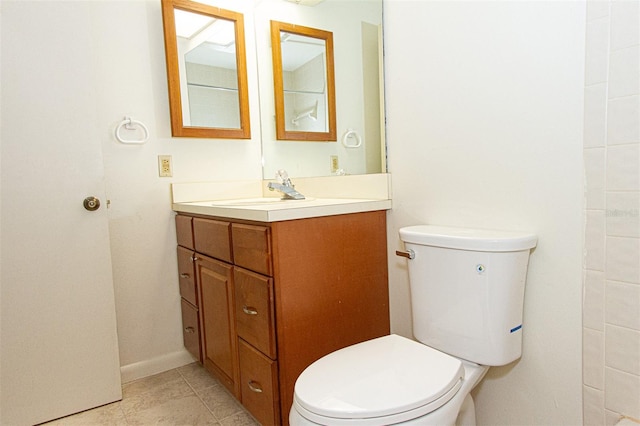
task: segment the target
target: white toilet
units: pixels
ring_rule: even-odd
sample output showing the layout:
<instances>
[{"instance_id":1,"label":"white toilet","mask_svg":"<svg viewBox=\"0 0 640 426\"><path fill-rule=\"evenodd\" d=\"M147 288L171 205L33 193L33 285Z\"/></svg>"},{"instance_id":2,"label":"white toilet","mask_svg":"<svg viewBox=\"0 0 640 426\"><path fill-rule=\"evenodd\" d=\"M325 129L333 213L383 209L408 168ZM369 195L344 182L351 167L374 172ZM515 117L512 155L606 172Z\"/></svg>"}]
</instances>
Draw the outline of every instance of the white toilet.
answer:
<instances>
[{"instance_id":1,"label":"white toilet","mask_svg":"<svg viewBox=\"0 0 640 426\"><path fill-rule=\"evenodd\" d=\"M470 392L485 375L489 367L507 364L521 357L523 297L530 249L536 246L537 238L533 234L420 225L400 228L400 236L405 244L406 252L396 252L408 258L414 336L418 342L396 335L385 336L338 350L314 362L297 378L293 404L289 418L291 425L370 425L375 426L396 424L411 425L475 425L475 408Z\"/></svg>"}]
</instances>

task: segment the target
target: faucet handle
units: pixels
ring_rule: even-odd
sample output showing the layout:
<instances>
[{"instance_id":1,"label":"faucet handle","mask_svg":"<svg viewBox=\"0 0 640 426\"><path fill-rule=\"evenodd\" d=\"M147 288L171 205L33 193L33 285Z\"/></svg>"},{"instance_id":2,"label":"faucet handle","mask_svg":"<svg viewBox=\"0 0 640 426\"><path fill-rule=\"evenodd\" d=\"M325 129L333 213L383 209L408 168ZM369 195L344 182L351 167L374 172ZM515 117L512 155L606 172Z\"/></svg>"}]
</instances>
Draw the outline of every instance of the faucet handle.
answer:
<instances>
[{"instance_id":1,"label":"faucet handle","mask_svg":"<svg viewBox=\"0 0 640 426\"><path fill-rule=\"evenodd\" d=\"M281 169L276 172L276 173L275 177L278 182L279 183L284 185L289 186L291 185L291 181L288 175L288 173L285 169Z\"/></svg>"}]
</instances>

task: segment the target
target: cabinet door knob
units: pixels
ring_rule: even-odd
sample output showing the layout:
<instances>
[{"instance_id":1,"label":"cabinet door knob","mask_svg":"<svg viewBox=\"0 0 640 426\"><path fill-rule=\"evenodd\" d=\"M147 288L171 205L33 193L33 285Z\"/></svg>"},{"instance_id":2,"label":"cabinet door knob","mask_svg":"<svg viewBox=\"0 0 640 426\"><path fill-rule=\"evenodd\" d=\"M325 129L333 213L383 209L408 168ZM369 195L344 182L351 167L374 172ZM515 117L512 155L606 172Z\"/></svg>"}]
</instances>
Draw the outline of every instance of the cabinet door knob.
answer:
<instances>
[{"instance_id":1,"label":"cabinet door knob","mask_svg":"<svg viewBox=\"0 0 640 426\"><path fill-rule=\"evenodd\" d=\"M259 383L252 380L251 379L248 383L248 386L251 391L257 393L262 393L263 391L261 388Z\"/></svg>"},{"instance_id":2,"label":"cabinet door knob","mask_svg":"<svg viewBox=\"0 0 640 426\"><path fill-rule=\"evenodd\" d=\"M242 309L245 314L250 315L257 315L258 313L258 311L254 308L253 307L249 307L245 305Z\"/></svg>"},{"instance_id":3,"label":"cabinet door knob","mask_svg":"<svg viewBox=\"0 0 640 426\"><path fill-rule=\"evenodd\" d=\"M190 327L186 327L185 330L186 333L194 333L195 331L194 327L188 326Z\"/></svg>"},{"instance_id":4,"label":"cabinet door knob","mask_svg":"<svg viewBox=\"0 0 640 426\"><path fill-rule=\"evenodd\" d=\"M191 261L194 262L198 260L199 260L197 256L193 255L190 258Z\"/></svg>"},{"instance_id":5,"label":"cabinet door knob","mask_svg":"<svg viewBox=\"0 0 640 426\"><path fill-rule=\"evenodd\" d=\"M181 273L180 276L182 278L188 278L191 276L187 273Z\"/></svg>"}]
</instances>

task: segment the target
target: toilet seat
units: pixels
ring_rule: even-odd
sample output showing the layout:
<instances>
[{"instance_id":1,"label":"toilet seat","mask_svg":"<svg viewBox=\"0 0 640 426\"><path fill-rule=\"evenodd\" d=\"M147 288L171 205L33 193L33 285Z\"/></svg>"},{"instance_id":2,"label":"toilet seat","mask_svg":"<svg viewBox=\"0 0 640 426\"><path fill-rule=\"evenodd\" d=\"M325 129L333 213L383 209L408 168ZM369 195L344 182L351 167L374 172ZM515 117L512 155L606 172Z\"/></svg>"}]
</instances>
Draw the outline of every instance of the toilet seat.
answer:
<instances>
[{"instance_id":1,"label":"toilet seat","mask_svg":"<svg viewBox=\"0 0 640 426\"><path fill-rule=\"evenodd\" d=\"M461 360L409 339L396 335L389 335L338 350L316 361L301 374L295 385L294 406L300 414L313 422L324 424L389 424L409 420L429 413L439 408L450 400L460 388L465 373Z\"/></svg>"}]
</instances>

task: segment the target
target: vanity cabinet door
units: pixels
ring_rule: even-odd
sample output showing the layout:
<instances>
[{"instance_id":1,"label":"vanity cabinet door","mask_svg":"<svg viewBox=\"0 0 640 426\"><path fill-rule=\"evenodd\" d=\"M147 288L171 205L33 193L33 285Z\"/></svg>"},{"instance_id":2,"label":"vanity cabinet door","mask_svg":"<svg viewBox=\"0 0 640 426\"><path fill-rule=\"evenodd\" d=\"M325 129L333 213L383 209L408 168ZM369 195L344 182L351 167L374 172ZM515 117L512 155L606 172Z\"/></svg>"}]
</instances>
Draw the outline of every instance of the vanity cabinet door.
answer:
<instances>
[{"instance_id":1,"label":"vanity cabinet door","mask_svg":"<svg viewBox=\"0 0 640 426\"><path fill-rule=\"evenodd\" d=\"M272 276L271 239L270 227L233 223L232 227L234 263L239 266L266 275Z\"/></svg>"},{"instance_id":2,"label":"vanity cabinet door","mask_svg":"<svg viewBox=\"0 0 640 426\"><path fill-rule=\"evenodd\" d=\"M236 309L237 331L239 336L272 359L276 359L275 318L273 304L273 287L271 278L236 267L234 273L234 281L236 300Z\"/></svg>"},{"instance_id":3,"label":"vanity cabinet door","mask_svg":"<svg viewBox=\"0 0 640 426\"><path fill-rule=\"evenodd\" d=\"M203 353L203 363L206 369L216 376L233 394L238 395L235 386L238 373L237 366L234 292L233 269L231 265L197 254L196 267L196 272L200 294L200 319Z\"/></svg>"},{"instance_id":4,"label":"vanity cabinet door","mask_svg":"<svg viewBox=\"0 0 640 426\"><path fill-rule=\"evenodd\" d=\"M270 359L239 338L239 359L241 371L241 402L262 425L276 425L280 424L280 413L279 408L280 402L278 388L278 371L276 362Z\"/></svg>"}]
</instances>

